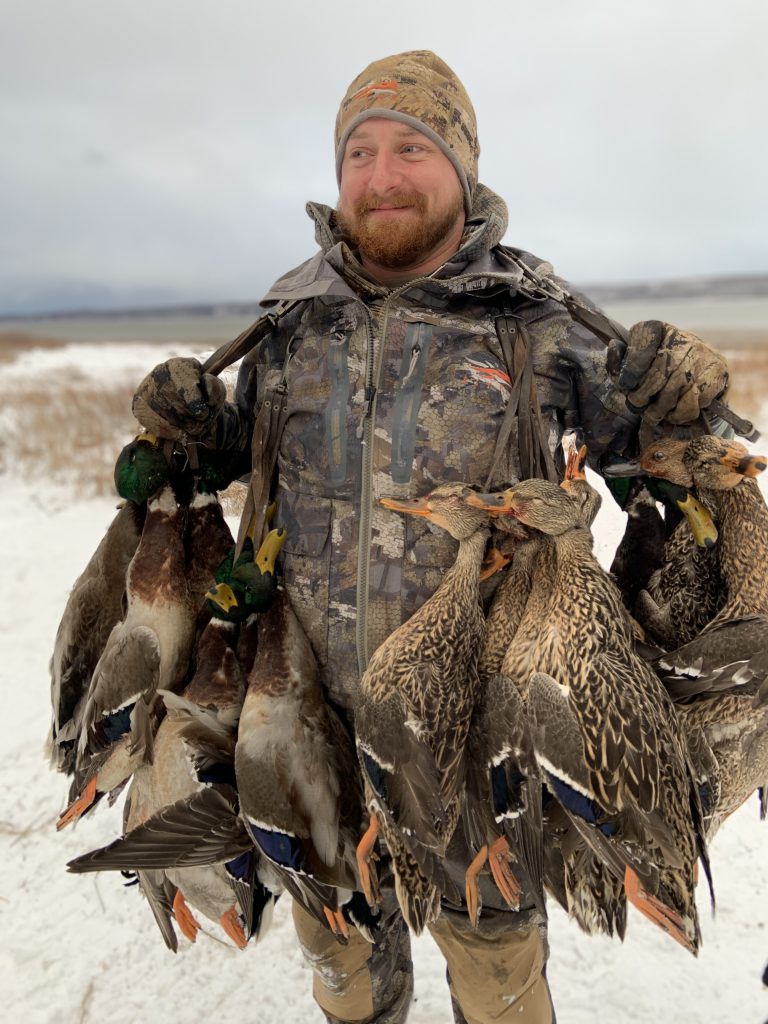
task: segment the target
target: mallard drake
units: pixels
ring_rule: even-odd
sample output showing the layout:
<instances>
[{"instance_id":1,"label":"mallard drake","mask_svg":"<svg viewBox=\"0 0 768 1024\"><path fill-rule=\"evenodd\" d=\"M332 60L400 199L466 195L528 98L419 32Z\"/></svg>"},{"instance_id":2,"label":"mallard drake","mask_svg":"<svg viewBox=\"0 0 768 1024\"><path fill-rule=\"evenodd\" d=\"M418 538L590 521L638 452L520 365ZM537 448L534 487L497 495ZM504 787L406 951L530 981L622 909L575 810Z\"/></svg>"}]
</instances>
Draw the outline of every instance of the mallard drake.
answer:
<instances>
[{"instance_id":1,"label":"mallard drake","mask_svg":"<svg viewBox=\"0 0 768 1024\"><path fill-rule=\"evenodd\" d=\"M199 927L187 904L218 923L241 949L253 931L260 937L271 914L276 884L270 889L263 884L264 868L253 859L253 847L238 812L233 763L237 726L244 693L244 680L236 654L237 626L211 618L198 641L195 674L182 695L160 691L169 712L157 729L154 764L138 768L130 793L125 836L106 847L71 861L69 869L76 872L126 868L139 871L141 884L156 888L161 876L172 889L171 910L183 934L193 942ZM241 906L242 922L234 904L236 892Z\"/></svg>"},{"instance_id":2,"label":"mallard drake","mask_svg":"<svg viewBox=\"0 0 768 1024\"><path fill-rule=\"evenodd\" d=\"M645 914L692 952L697 952L700 935L694 896L694 868L700 856L708 870L699 802L686 754L677 732L671 702L653 672L634 653L631 626L615 584L593 556L591 534L581 521L577 506L562 488L543 480L527 480L487 501L488 510L512 515L547 539L540 547L529 599L516 633L502 663L502 672L517 683L525 697L533 725L535 753L546 783L578 829L624 885L628 898Z\"/></svg>"},{"instance_id":3,"label":"mallard drake","mask_svg":"<svg viewBox=\"0 0 768 1024\"><path fill-rule=\"evenodd\" d=\"M76 747L84 701L97 663L112 629L122 619L127 568L139 544L146 511L145 506L127 501L122 505L83 572L76 581L69 596L57 631L53 654L50 662L53 720L49 743L51 763L60 771L71 775L75 767Z\"/></svg>"},{"instance_id":4,"label":"mallard drake","mask_svg":"<svg viewBox=\"0 0 768 1024\"><path fill-rule=\"evenodd\" d=\"M485 626L480 604L479 579L484 550L490 533L487 514L467 506L465 485L448 483L422 498L409 500L379 499L384 507L407 514L423 516L449 532L459 543L458 556L433 595L375 651L361 681L354 708L358 752L366 784L367 803L372 812L371 825L357 853L362 875L380 827L392 855L396 892L405 919L416 935L439 914L441 893L454 902L461 897L440 863L456 826L464 797L467 736L478 690L477 657Z\"/></svg>"},{"instance_id":5,"label":"mallard drake","mask_svg":"<svg viewBox=\"0 0 768 1024\"><path fill-rule=\"evenodd\" d=\"M236 478L250 472L251 451L217 450L198 443L185 446L178 442L163 441L146 432L139 435L122 449L116 462L114 476L116 492L124 498L139 503L145 502L169 482L173 487L179 504L188 506L196 488L210 494L222 490Z\"/></svg>"},{"instance_id":6,"label":"mallard drake","mask_svg":"<svg viewBox=\"0 0 768 1024\"><path fill-rule=\"evenodd\" d=\"M234 542L216 493L207 491L202 483L198 483L187 510L185 534L185 542L187 557L187 578L190 589L201 607L207 593L214 581L215 574Z\"/></svg>"},{"instance_id":7,"label":"mallard drake","mask_svg":"<svg viewBox=\"0 0 768 1024\"><path fill-rule=\"evenodd\" d=\"M152 742L161 712L157 705L157 689L177 690L187 673L195 632L197 607L186 578L186 560L182 514L169 484L149 501L141 540L126 574L126 611L123 620L114 627L94 671L85 705L77 752L77 762L72 801L57 823L60 829L90 809L99 797L123 784L137 766L152 759Z\"/></svg>"},{"instance_id":8,"label":"mallard drake","mask_svg":"<svg viewBox=\"0 0 768 1024\"><path fill-rule=\"evenodd\" d=\"M234 545L215 573L214 583L206 593L206 603L210 612L217 617L231 621L243 621L252 615L264 612L270 607L277 589L277 578L275 563L287 535L285 530L275 529L268 532L254 558L252 541L248 538L239 557L234 561L235 550Z\"/></svg>"},{"instance_id":9,"label":"mallard drake","mask_svg":"<svg viewBox=\"0 0 768 1024\"><path fill-rule=\"evenodd\" d=\"M371 920L360 891L355 858L356 841L361 828L362 800L351 737L323 696L313 652L283 589L276 590L269 608L258 616L258 642L239 725L235 759L236 778L243 819L255 845L272 866L286 889L343 944L349 939L348 918L360 926L364 935Z\"/></svg>"}]
</instances>

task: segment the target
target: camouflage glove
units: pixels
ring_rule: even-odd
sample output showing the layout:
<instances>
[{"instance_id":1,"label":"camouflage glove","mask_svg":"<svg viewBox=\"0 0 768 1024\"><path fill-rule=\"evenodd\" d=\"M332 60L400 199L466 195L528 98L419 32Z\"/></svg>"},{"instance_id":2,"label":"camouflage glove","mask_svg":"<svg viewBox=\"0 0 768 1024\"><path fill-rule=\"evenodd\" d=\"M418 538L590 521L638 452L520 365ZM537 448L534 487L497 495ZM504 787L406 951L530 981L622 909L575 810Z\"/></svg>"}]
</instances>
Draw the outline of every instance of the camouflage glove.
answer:
<instances>
[{"instance_id":1,"label":"camouflage glove","mask_svg":"<svg viewBox=\"0 0 768 1024\"><path fill-rule=\"evenodd\" d=\"M695 335L660 321L642 321L631 327L626 351L621 352L617 344L612 344L609 354L609 368L616 374L619 388L626 393L627 403L632 410L642 413L644 432L652 432L654 427L663 421L673 425L693 423L710 403L724 392L728 384L728 371L725 359Z\"/></svg>"},{"instance_id":2,"label":"camouflage glove","mask_svg":"<svg viewBox=\"0 0 768 1024\"><path fill-rule=\"evenodd\" d=\"M195 358L175 357L157 365L140 383L133 397L132 410L135 417L147 430L161 438L175 440L210 440L215 432L216 420L226 400L225 384L216 376L202 373L202 364Z\"/></svg>"}]
</instances>

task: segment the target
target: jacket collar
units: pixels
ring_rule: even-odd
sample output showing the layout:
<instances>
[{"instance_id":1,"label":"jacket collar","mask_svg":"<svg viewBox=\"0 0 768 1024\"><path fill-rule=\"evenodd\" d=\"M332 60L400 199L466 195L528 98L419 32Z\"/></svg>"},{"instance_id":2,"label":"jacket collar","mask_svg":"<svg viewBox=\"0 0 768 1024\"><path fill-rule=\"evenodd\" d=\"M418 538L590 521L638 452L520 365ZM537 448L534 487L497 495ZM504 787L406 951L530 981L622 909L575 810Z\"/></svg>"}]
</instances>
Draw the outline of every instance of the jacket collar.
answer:
<instances>
[{"instance_id":1,"label":"jacket collar","mask_svg":"<svg viewBox=\"0 0 768 1024\"><path fill-rule=\"evenodd\" d=\"M386 296L391 289L371 280L337 228L334 209L322 204L308 203L306 212L315 221L315 235L320 251L313 257L277 280L261 300L261 306L271 306L277 302L326 297L332 301ZM518 263L507 256L504 250L497 248L506 230L508 221L507 207L503 200L484 185L478 184L472 211L466 223L460 249L429 278L431 288L443 293L474 292L503 285L512 288L518 284L522 276ZM425 279L419 279L421 288Z\"/></svg>"}]
</instances>

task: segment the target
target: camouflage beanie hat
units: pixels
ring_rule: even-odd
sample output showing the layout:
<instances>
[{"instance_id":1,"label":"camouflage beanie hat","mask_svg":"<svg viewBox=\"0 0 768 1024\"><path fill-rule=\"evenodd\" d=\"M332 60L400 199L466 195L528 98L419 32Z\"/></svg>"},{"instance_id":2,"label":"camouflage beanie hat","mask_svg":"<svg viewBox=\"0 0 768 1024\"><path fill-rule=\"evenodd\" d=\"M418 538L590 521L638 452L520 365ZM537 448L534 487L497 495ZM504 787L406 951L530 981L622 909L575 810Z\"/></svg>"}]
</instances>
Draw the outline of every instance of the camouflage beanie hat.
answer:
<instances>
[{"instance_id":1,"label":"camouflage beanie hat","mask_svg":"<svg viewBox=\"0 0 768 1024\"><path fill-rule=\"evenodd\" d=\"M422 50L408 52L384 58L371 64L352 82L342 102L336 119L335 134L337 181L341 184L341 167L347 141L352 131L367 118L380 117L399 121L420 131L438 145L453 164L463 189L467 215L471 210L474 190L477 183L479 147L474 109L464 87L451 69L431 51Z\"/></svg>"}]
</instances>

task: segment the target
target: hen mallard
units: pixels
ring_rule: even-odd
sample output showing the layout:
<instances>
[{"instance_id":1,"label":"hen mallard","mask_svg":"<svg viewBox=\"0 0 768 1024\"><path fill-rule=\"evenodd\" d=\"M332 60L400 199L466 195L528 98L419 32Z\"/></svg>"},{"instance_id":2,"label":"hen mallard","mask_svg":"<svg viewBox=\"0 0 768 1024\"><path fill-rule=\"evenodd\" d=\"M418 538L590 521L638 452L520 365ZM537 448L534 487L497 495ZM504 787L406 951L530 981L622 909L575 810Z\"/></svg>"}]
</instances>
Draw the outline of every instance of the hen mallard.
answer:
<instances>
[{"instance_id":1,"label":"hen mallard","mask_svg":"<svg viewBox=\"0 0 768 1024\"><path fill-rule=\"evenodd\" d=\"M76 747L84 702L94 671L111 631L123 616L127 568L138 546L146 512L145 506L126 501L120 508L85 569L73 586L58 628L50 665L53 720L49 743L51 762L60 771L71 774L75 769Z\"/></svg>"},{"instance_id":2,"label":"hen mallard","mask_svg":"<svg viewBox=\"0 0 768 1024\"><path fill-rule=\"evenodd\" d=\"M195 632L197 606L186 577L186 557L184 541L184 516L177 505L172 488L168 484L148 503L142 538L126 573L127 608L123 620L112 629L102 654L94 670L83 713L71 803L56 823L60 829L84 814L100 796L121 786L139 765L152 760L153 739L162 710L157 705L157 689L176 690L187 673Z\"/></svg>"},{"instance_id":3,"label":"hen mallard","mask_svg":"<svg viewBox=\"0 0 768 1024\"><path fill-rule=\"evenodd\" d=\"M485 626L480 600L479 580L484 550L490 533L487 514L469 507L463 498L468 489L460 483L441 486L423 498L406 500L381 499L381 504L394 511L425 517L460 541L456 560L433 595L375 651L361 681L354 708L358 751L366 783L366 800L372 812L371 825L358 853L362 875L380 827L392 855L396 892L405 919L416 935L439 915L441 893L455 903L461 896L441 862L458 820L464 796L467 736L478 690L477 657Z\"/></svg>"},{"instance_id":4,"label":"hen mallard","mask_svg":"<svg viewBox=\"0 0 768 1024\"><path fill-rule=\"evenodd\" d=\"M348 940L350 919L367 935L373 921L361 893L354 852L361 827L363 807L352 738L324 697L313 652L284 591L278 588L268 609L258 616L258 640L239 725L235 759L236 776L242 816L254 843L273 867L285 888L343 944Z\"/></svg>"},{"instance_id":5,"label":"hen mallard","mask_svg":"<svg viewBox=\"0 0 768 1024\"><path fill-rule=\"evenodd\" d=\"M514 846L521 847L520 829L527 828L528 836L524 837L522 848L537 851L538 878L587 933L602 931L623 936L626 916L623 883L613 877L552 797L547 798L542 822L540 783L532 781L530 767L526 772L517 764L518 788L524 779L528 780L527 800L528 814L513 819L518 835L508 837ZM479 662L481 680L491 677L491 693L503 682L504 702L513 707L514 699L508 690L519 691L514 682L499 674L504 657L522 618L530 593L539 549L546 541L539 531L529 529L513 517L496 517L493 522L516 538L512 564L493 598ZM583 469L587 451L585 446L578 446L571 434L563 440L566 465L562 487L572 499L577 513L585 526L590 526L600 508L600 496L587 482ZM467 500L486 507L490 496L470 495ZM535 845L535 829L544 829L544 851L540 850L541 837ZM489 722L486 728L490 738L498 731L498 723ZM521 739L510 747L524 752L528 747ZM515 715L518 731L528 729ZM516 700L524 708L520 695ZM524 863L532 863L524 854Z\"/></svg>"},{"instance_id":6,"label":"hen mallard","mask_svg":"<svg viewBox=\"0 0 768 1024\"><path fill-rule=\"evenodd\" d=\"M535 752L547 785L576 826L625 887L626 895L640 910L692 952L697 952L700 936L694 893L695 865L700 856L708 870L699 802L686 753L677 732L672 704L653 672L634 654L632 628L615 584L593 556L591 535L582 522L577 506L564 490L548 481L528 480L486 502L489 510L513 516L545 537L538 554L529 600L501 668L523 692L533 724Z\"/></svg>"}]
</instances>

